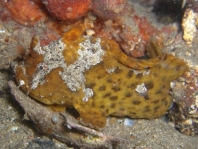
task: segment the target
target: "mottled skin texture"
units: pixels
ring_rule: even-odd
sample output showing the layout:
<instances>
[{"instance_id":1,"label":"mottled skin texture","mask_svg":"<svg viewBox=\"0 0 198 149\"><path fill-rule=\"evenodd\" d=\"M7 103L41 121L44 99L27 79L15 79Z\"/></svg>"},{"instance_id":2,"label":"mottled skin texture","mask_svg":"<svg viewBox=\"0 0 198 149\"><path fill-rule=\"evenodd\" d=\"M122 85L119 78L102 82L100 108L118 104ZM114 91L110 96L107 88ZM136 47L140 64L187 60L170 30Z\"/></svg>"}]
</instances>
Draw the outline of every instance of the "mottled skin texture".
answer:
<instances>
[{"instance_id":1,"label":"mottled skin texture","mask_svg":"<svg viewBox=\"0 0 198 149\"><path fill-rule=\"evenodd\" d=\"M18 65L15 69L17 81L23 80L26 83L20 87L24 92L28 92L30 96L39 101L48 105L59 105L65 107L74 107L80 114L79 120L84 124L99 128L105 127L106 122L106 118L108 115L123 116L128 116L132 118L154 118L163 115L171 105L172 99L169 94L170 86L170 82L176 79L184 73L188 68L183 61L168 54L162 54L154 58L146 60L140 60L129 57L120 50L118 44L111 40L101 39L101 45L103 50L105 50L105 54L103 57L103 61L85 71L84 75L86 79L85 86L93 90L94 94L86 103L82 99L84 95L82 88L75 92L72 92L63 81L59 74L62 68L53 69L48 75L47 73L45 80L47 80L43 85L39 85L36 89L32 90L30 88L31 81L36 69L37 64L43 61L43 57L32 50L30 52L25 61L25 65ZM83 37L84 29L83 25L74 28L63 35L62 39L69 49L62 51L68 65L75 62L78 57L77 52L79 48L79 43L83 42L86 39ZM147 91L140 93L137 90L137 85L143 84ZM32 44L32 48L37 44L37 40L33 40ZM91 38L94 43L96 38ZM111 72L107 71L113 69L115 70Z\"/></svg>"}]
</instances>

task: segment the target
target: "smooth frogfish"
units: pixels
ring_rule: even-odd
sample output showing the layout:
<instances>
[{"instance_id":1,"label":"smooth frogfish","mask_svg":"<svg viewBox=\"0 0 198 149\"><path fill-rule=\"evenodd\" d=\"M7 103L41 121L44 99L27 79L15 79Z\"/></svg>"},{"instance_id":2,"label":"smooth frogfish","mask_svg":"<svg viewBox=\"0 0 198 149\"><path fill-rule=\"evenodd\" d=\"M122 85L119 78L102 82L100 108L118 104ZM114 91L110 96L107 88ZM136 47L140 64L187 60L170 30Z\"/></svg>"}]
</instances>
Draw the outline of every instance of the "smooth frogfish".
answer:
<instances>
[{"instance_id":1,"label":"smooth frogfish","mask_svg":"<svg viewBox=\"0 0 198 149\"><path fill-rule=\"evenodd\" d=\"M16 75L16 79L21 89L31 97L36 100L47 105L69 108L70 107L75 109L79 114L78 120L86 125L98 128L104 127L106 123L106 117L110 115L119 116L126 116L132 118L145 118L149 119L161 116L165 113L172 103L172 98L169 93L170 89L170 82L176 79L187 71L188 69L187 65L181 60L169 54L161 54L155 57L148 59L135 59L126 55L119 47L119 45L113 40L91 36L86 36L84 33L85 29L83 25L78 25L65 33L59 40L52 42L48 45L44 46L40 46L39 38L34 38L31 44L30 51L22 62L17 65L14 70Z\"/></svg>"}]
</instances>

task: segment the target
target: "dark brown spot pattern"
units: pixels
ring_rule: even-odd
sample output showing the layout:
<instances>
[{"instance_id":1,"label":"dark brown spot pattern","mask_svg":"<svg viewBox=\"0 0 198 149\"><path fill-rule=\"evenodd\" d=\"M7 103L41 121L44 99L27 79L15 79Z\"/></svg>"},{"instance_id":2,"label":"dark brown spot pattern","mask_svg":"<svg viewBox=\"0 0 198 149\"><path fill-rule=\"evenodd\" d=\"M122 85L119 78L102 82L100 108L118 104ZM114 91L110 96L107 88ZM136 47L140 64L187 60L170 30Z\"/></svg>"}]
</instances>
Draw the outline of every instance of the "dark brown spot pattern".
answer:
<instances>
[{"instance_id":1,"label":"dark brown spot pattern","mask_svg":"<svg viewBox=\"0 0 198 149\"><path fill-rule=\"evenodd\" d=\"M156 94L161 94L162 92L161 88L160 90L157 91Z\"/></svg>"},{"instance_id":2,"label":"dark brown spot pattern","mask_svg":"<svg viewBox=\"0 0 198 149\"><path fill-rule=\"evenodd\" d=\"M111 96L109 99L112 101L114 101L118 99L118 96Z\"/></svg>"},{"instance_id":3,"label":"dark brown spot pattern","mask_svg":"<svg viewBox=\"0 0 198 149\"><path fill-rule=\"evenodd\" d=\"M130 114L135 115L136 115L136 112L130 112Z\"/></svg>"},{"instance_id":4,"label":"dark brown spot pattern","mask_svg":"<svg viewBox=\"0 0 198 149\"><path fill-rule=\"evenodd\" d=\"M126 93L125 97L132 97L132 93Z\"/></svg>"},{"instance_id":5,"label":"dark brown spot pattern","mask_svg":"<svg viewBox=\"0 0 198 149\"><path fill-rule=\"evenodd\" d=\"M149 83L145 83L145 88L146 86L147 90L152 89L154 86L153 82L147 82Z\"/></svg>"},{"instance_id":6,"label":"dark brown spot pattern","mask_svg":"<svg viewBox=\"0 0 198 149\"><path fill-rule=\"evenodd\" d=\"M100 86L99 89L99 91L105 91L106 90L106 86Z\"/></svg>"},{"instance_id":7,"label":"dark brown spot pattern","mask_svg":"<svg viewBox=\"0 0 198 149\"><path fill-rule=\"evenodd\" d=\"M132 104L137 105L141 104L141 101L137 100L133 100L132 103Z\"/></svg>"},{"instance_id":8,"label":"dark brown spot pattern","mask_svg":"<svg viewBox=\"0 0 198 149\"><path fill-rule=\"evenodd\" d=\"M130 87L133 89L135 89L137 87L138 83L131 83Z\"/></svg>"},{"instance_id":9,"label":"dark brown spot pattern","mask_svg":"<svg viewBox=\"0 0 198 149\"><path fill-rule=\"evenodd\" d=\"M92 102L92 107L95 107L95 102Z\"/></svg>"},{"instance_id":10,"label":"dark brown spot pattern","mask_svg":"<svg viewBox=\"0 0 198 149\"><path fill-rule=\"evenodd\" d=\"M93 83L89 83L91 84L86 84L86 88L92 88L97 84Z\"/></svg>"},{"instance_id":11,"label":"dark brown spot pattern","mask_svg":"<svg viewBox=\"0 0 198 149\"><path fill-rule=\"evenodd\" d=\"M122 107L118 109L120 110L118 111L124 111L126 109Z\"/></svg>"},{"instance_id":12,"label":"dark brown spot pattern","mask_svg":"<svg viewBox=\"0 0 198 149\"><path fill-rule=\"evenodd\" d=\"M107 109L105 111L107 115L109 113L109 109Z\"/></svg>"},{"instance_id":13,"label":"dark brown spot pattern","mask_svg":"<svg viewBox=\"0 0 198 149\"><path fill-rule=\"evenodd\" d=\"M119 87L115 86L114 85L111 89L116 92L120 91L122 89Z\"/></svg>"},{"instance_id":14,"label":"dark brown spot pattern","mask_svg":"<svg viewBox=\"0 0 198 149\"><path fill-rule=\"evenodd\" d=\"M113 103L109 106L112 108L115 108L115 105L117 104Z\"/></svg>"},{"instance_id":15,"label":"dark brown spot pattern","mask_svg":"<svg viewBox=\"0 0 198 149\"><path fill-rule=\"evenodd\" d=\"M165 106L167 106L168 102L169 101L165 100Z\"/></svg>"},{"instance_id":16,"label":"dark brown spot pattern","mask_svg":"<svg viewBox=\"0 0 198 149\"><path fill-rule=\"evenodd\" d=\"M105 94L104 93L103 98L106 98L110 96L112 94L109 92Z\"/></svg>"},{"instance_id":17,"label":"dark brown spot pattern","mask_svg":"<svg viewBox=\"0 0 198 149\"><path fill-rule=\"evenodd\" d=\"M114 72L115 74L119 74L122 73L122 69L120 69L117 67Z\"/></svg>"},{"instance_id":18,"label":"dark brown spot pattern","mask_svg":"<svg viewBox=\"0 0 198 149\"><path fill-rule=\"evenodd\" d=\"M150 112L151 110L149 106L146 106L143 112L144 113Z\"/></svg>"},{"instance_id":19,"label":"dark brown spot pattern","mask_svg":"<svg viewBox=\"0 0 198 149\"><path fill-rule=\"evenodd\" d=\"M103 105L101 105L100 108L104 109L106 107Z\"/></svg>"},{"instance_id":20,"label":"dark brown spot pattern","mask_svg":"<svg viewBox=\"0 0 198 149\"><path fill-rule=\"evenodd\" d=\"M164 85L162 86L161 87L156 93L157 94L161 94L163 90L166 86Z\"/></svg>"},{"instance_id":21,"label":"dark brown spot pattern","mask_svg":"<svg viewBox=\"0 0 198 149\"><path fill-rule=\"evenodd\" d=\"M112 79L109 77L105 80L109 83L112 83Z\"/></svg>"},{"instance_id":22,"label":"dark brown spot pattern","mask_svg":"<svg viewBox=\"0 0 198 149\"><path fill-rule=\"evenodd\" d=\"M127 78L131 78L133 76L134 72L133 70L129 70L127 74Z\"/></svg>"},{"instance_id":23,"label":"dark brown spot pattern","mask_svg":"<svg viewBox=\"0 0 198 149\"><path fill-rule=\"evenodd\" d=\"M143 96L145 100L149 100L150 99L148 95L149 94L142 94L142 96Z\"/></svg>"},{"instance_id":24,"label":"dark brown spot pattern","mask_svg":"<svg viewBox=\"0 0 198 149\"><path fill-rule=\"evenodd\" d=\"M152 101L152 103L156 104L160 101L159 100L156 100Z\"/></svg>"},{"instance_id":25,"label":"dark brown spot pattern","mask_svg":"<svg viewBox=\"0 0 198 149\"><path fill-rule=\"evenodd\" d=\"M98 75L97 78L100 79L103 77L100 75Z\"/></svg>"},{"instance_id":26,"label":"dark brown spot pattern","mask_svg":"<svg viewBox=\"0 0 198 149\"><path fill-rule=\"evenodd\" d=\"M143 73L138 73L136 76L137 79L141 79L143 75Z\"/></svg>"},{"instance_id":27,"label":"dark brown spot pattern","mask_svg":"<svg viewBox=\"0 0 198 149\"><path fill-rule=\"evenodd\" d=\"M154 108L154 111L158 110L160 107L158 106Z\"/></svg>"},{"instance_id":28,"label":"dark brown spot pattern","mask_svg":"<svg viewBox=\"0 0 198 149\"><path fill-rule=\"evenodd\" d=\"M164 98L163 97L162 102L165 102L166 100L166 98Z\"/></svg>"}]
</instances>

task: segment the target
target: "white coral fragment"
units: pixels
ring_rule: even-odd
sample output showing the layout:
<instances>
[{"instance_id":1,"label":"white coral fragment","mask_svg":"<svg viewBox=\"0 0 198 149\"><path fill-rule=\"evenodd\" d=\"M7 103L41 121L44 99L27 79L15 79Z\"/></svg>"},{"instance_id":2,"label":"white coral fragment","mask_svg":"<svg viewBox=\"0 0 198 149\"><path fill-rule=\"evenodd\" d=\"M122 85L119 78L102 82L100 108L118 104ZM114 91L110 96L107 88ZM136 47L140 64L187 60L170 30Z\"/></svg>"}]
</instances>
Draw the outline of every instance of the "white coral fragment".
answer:
<instances>
[{"instance_id":1,"label":"white coral fragment","mask_svg":"<svg viewBox=\"0 0 198 149\"><path fill-rule=\"evenodd\" d=\"M146 93L147 89L148 88L146 88L144 83L143 83L139 85L138 84L135 90L137 92L141 94L142 94Z\"/></svg>"},{"instance_id":2,"label":"white coral fragment","mask_svg":"<svg viewBox=\"0 0 198 149\"><path fill-rule=\"evenodd\" d=\"M84 88L83 91L85 95L82 100L86 102L88 102L89 98L93 96L93 94L94 94L92 89L88 88Z\"/></svg>"},{"instance_id":3,"label":"white coral fragment","mask_svg":"<svg viewBox=\"0 0 198 149\"><path fill-rule=\"evenodd\" d=\"M196 24L195 22L197 15L192 9L186 9L185 13L182 20L183 37L183 38L188 45L192 45L191 44L195 36L196 32Z\"/></svg>"}]
</instances>

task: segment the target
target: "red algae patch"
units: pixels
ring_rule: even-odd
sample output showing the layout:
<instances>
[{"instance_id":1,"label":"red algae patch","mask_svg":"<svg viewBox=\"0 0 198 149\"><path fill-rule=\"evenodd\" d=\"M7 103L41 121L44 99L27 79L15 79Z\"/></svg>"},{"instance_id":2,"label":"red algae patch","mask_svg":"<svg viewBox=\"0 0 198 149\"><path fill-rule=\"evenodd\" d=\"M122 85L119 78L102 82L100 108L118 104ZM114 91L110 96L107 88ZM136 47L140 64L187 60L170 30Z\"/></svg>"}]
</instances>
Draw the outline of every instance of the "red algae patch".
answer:
<instances>
[{"instance_id":1,"label":"red algae patch","mask_svg":"<svg viewBox=\"0 0 198 149\"><path fill-rule=\"evenodd\" d=\"M46 18L46 13L35 3L29 0L11 0L6 3L5 2L5 6L9 12L11 18L18 23L22 25L32 26L36 23L42 19Z\"/></svg>"},{"instance_id":2,"label":"red algae patch","mask_svg":"<svg viewBox=\"0 0 198 149\"><path fill-rule=\"evenodd\" d=\"M58 0L43 0L43 2L46 7L50 13L58 19L61 20L76 20L80 18L85 15L88 11L90 7L91 3L91 0Z\"/></svg>"}]
</instances>

